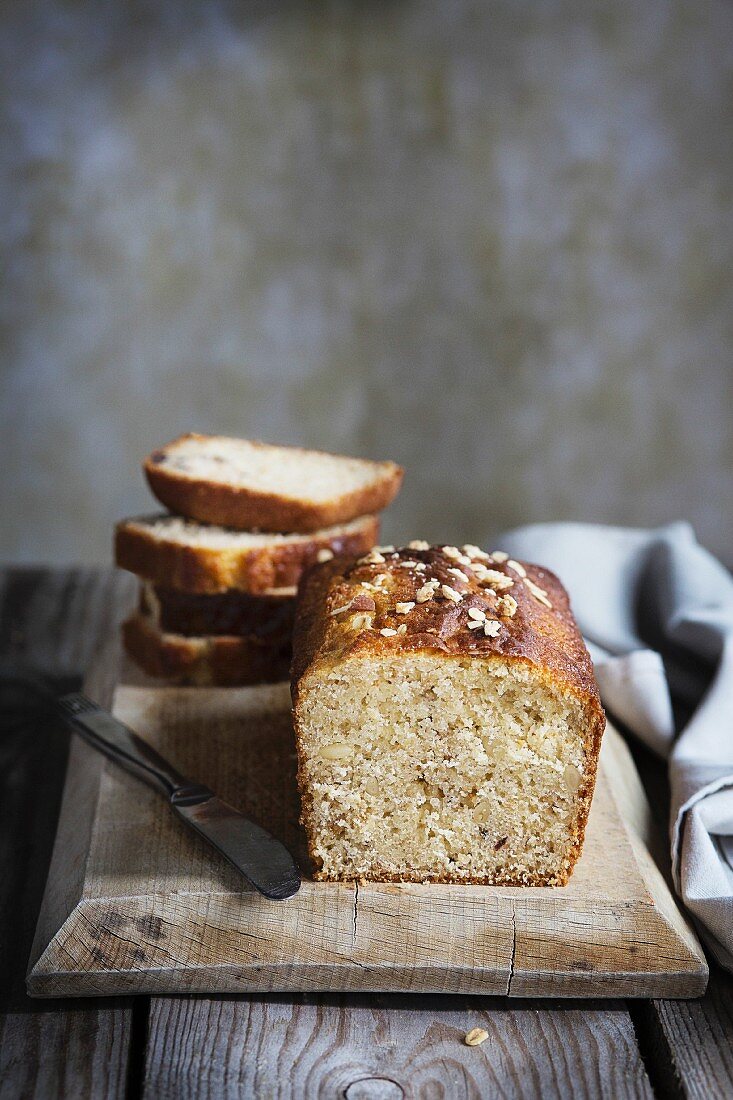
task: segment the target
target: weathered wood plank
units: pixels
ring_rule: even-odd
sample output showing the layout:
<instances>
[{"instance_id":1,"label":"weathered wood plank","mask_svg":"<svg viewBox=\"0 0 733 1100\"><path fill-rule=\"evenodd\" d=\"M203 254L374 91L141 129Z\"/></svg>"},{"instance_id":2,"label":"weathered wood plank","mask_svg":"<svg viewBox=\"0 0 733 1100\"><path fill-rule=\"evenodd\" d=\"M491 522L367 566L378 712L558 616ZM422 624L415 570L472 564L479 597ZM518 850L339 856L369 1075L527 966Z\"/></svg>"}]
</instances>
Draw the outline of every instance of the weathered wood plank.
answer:
<instances>
[{"instance_id":1,"label":"weathered wood plank","mask_svg":"<svg viewBox=\"0 0 733 1100\"><path fill-rule=\"evenodd\" d=\"M89 1004L61 1002L49 1009L24 1010L21 1005L14 1011L0 1013L0 1096L5 1100L22 1100L32 1097L42 1100L65 1097L74 1100L124 1097L130 1046L130 1003L126 1000Z\"/></svg>"},{"instance_id":2,"label":"weathered wood plank","mask_svg":"<svg viewBox=\"0 0 733 1100\"><path fill-rule=\"evenodd\" d=\"M26 707L24 723L7 723L8 708L4 709L7 727L1 740L0 802L0 972L3 976L0 997L0 1096L9 1098L66 1096L75 1098L124 1096L130 1046L131 1001L58 1003L50 1010L25 995L25 970L53 843L69 742L64 732L45 723L33 723ZM0 595L0 658L4 664L32 666L53 677L59 687L76 684L130 595L127 581L96 570L58 570L24 569L5 572Z\"/></svg>"},{"instance_id":3,"label":"weathered wood plank","mask_svg":"<svg viewBox=\"0 0 733 1100\"><path fill-rule=\"evenodd\" d=\"M453 1100L494 1096L549 1100L553 1098L652 1097L651 1087L638 1051L631 1020L622 1003L606 1002L592 1009L577 1002L532 1002L426 996L346 995L339 997L252 997L248 999L157 998L152 1000L143 1093L147 1100L234 1100L241 1097L320 1098L346 1097L350 1100L397 1100L401 1097L449 1097ZM473 1027L485 1027L490 1037L479 1047L466 1047L463 1036Z\"/></svg>"},{"instance_id":4,"label":"weathered wood plank","mask_svg":"<svg viewBox=\"0 0 733 1100\"><path fill-rule=\"evenodd\" d=\"M660 1079L671 1092L675 1087L689 1100L713 1100L718 1097L727 1098L733 1095L733 979L717 967L712 967L708 991L703 999L683 1004L667 1001L655 1001L642 1006L642 1016L648 1028L655 1064L659 1066Z\"/></svg>"}]
</instances>

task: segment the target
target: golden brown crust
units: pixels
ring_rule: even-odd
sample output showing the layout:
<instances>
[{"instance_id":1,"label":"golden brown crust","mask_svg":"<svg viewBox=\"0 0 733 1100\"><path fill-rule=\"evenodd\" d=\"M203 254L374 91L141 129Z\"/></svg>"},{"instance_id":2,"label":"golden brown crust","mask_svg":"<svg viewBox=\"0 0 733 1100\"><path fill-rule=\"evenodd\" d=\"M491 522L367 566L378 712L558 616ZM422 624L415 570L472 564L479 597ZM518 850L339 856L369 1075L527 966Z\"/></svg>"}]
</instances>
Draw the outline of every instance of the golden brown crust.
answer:
<instances>
[{"instance_id":1,"label":"golden brown crust","mask_svg":"<svg viewBox=\"0 0 733 1100\"><path fill-rule=\"evenodd\" d=\"M403 475L402 468L391 462L374 463L380 475L373 483L361 489L343 494L327 502L287 499L272 493L259 492L243 486L235 486L194 477L165 465L168 451L184 439L206 438L195 433L190 433L153 452L144 461L143 468L152 492L170 511L195 520L241 530L255 529L283 533L309 533L325 527L343 523L360 516L380 512L391 502L399 490ZM265 446L254 441L253 446ZM302 448L288 448L296 452Z\"/></svg>"},{"instance_id":2,"label":"golden brown crust","mask_svg":"<svg viewBox=\"0 0 733 1100\"><path fill-rule=\"evenodd\" d=\"M590 658L571 611L568 595L557 577L542 566L468 555L468 549L432 547L425 549L403 549L380 555L383 561L362 559L346 567L342 559L314 567L305 574L300 584L293 640L291 679L303 817L316 879L328 877L318 868L311 841L314 833L313 798L304 780L304 759L299 724L298 697L309 672L324 670L353 655L406 654L428 650L449 660L466 656L488 662L513 660L531 664L552 686L564 688L584 702L586 716L584 783L577 793L578 810L575 820L573 845L559 872L550 878L481 877L397 875L376 870L369 878L373 881L425 881L504 885L565 885L581 852L594 788L605 718ZM469 607L500 623L497 637L487 636L482 629L469 630ZM420 604L417 594L432 578L461 597L457 603L441 593ZM353 629L353 614L371 614L371 626ZM509 595L517 603L512 615L500 601ZM397 613L397 603L415 605L405 614ZM492 571L488 580L480 581L481 569ZM405 633L382 635L381 630L395 631L404 628Z\"/></svg>"},{"instance_id":3,"label":"golden brown crust","mask_svg":"<svg viewBox=\"0 0 733 1100\"><path fill-rule=\"evenodd\" d=\"M572 690L595 700L601 706L590 658L571 611L568 596L559 579L545 568L521 562L529 581L545 591L552 606L547 608L529 589L524 578L506 562L475 562L510 580L512 586L497 590L489 583L481 584L471 566L444 554L439 546L426 550L404 549L381 555L385 561L369 563L363 558L345 567L342 559L314 567L304 575L299 591L294 640L294 679L296 683L313 660L328 664L360 652L373 654L433 650L452 655L489 659L493 655L524 660L541 667ZM468 630L468 608L476 608L501 624L497 637L488 637L480 630ZM457 604L440 593L423 603L417 602L417 591L433 578L463 597ZM374 603L374 619L370 629L353 630L350 624L354 612L367 610L361 603L361 596ZM508 595L518 603L514 616L502 615L499 600ZM386 637L379 630L404 627L406 634ZM396 604L415 602L408 614L397 614ZM423 571L399 564L413 560ZM387 578L381 585L373 586L380 574ZM464 572L466 580L459 579L452 570Z\"/></svg>"},{"instance_id":4,"label":"golden brown crust","mask_svg":"<svg viewBox=\"0 0 733 1100\"><path fill-rule=\"evenodd\" d=\"M215 594L234 589L253 595L271 595L273 591L296 587L304 570L317 561L319 551L330 550L335 554L353 557L366 551L379 539L379 519L375 515L364 516L355 529L336 536L326 531L314 533L307 541L290 543L274 542L269 546L242 548L222 548L217 546L189 545L153 532L133 519L118 522L115 532L115 559L118 566L155 583L192 593Z\"/></svg>"},{"instance_id":5,"label":"golden brown crust","mask_svg":"<svg viewBox=\"0 0 733 1100\"><path fill-rule=\"evenodd\" d=\"M122 625L122 634L126 651L139 667L148 674L182 684L232 686L277 682L287 679L290 651L289 646L272 646L252 637L229 637L225 636L194 638L159 631L151 620L137 612Z\"/></svg>"}]
</instances>

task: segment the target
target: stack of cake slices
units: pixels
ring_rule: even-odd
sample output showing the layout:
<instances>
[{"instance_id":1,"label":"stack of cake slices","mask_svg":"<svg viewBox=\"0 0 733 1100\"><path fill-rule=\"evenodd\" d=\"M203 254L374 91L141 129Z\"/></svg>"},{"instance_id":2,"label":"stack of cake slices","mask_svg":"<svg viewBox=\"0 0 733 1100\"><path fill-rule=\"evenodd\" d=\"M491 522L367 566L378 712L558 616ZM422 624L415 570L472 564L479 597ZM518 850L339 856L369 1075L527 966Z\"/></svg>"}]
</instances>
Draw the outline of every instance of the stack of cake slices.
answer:
<instances>
[{"instance_id":1,"label":"stack of cake slices","mask_svg":"<svg viewBox=\"0 0 733 1100\"><path fill-rule=\"evenodd\" d=\"M170 512L122 520L115 530L115 563L140 578L139 607L122 626L127 653L148 674L187 684L234 685L274 682L288 677L297 585L306 567L342 555L358 558L379 540L379 513L399 491L403 471L393 463L367 461L301 449L221 437L189 434L152 453L144 462L144 471L153 493Z\"/></svg>"}]
</instances>

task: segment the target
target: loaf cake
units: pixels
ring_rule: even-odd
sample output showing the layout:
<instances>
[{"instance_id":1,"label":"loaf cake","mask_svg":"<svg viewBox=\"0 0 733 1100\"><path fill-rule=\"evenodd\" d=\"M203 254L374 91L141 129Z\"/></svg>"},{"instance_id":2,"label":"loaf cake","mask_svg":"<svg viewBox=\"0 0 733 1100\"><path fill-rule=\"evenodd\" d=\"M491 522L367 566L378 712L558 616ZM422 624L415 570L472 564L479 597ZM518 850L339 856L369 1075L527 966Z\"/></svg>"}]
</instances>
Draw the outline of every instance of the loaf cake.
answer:
<instances>
[{"instance_id":1,"label":"loaf cake","mask_svg":"<svg viewBox=\"0 0 733 1100\"><path fill-rule=\"evenodd\" d=\"M560 581L548 570L474 547L432 547L416 541L402 550L376 549L349 566L337 561L314 566L301 581L293 644L292 688L303 818L315 877L321 879L472 883L539 886L565 884L582 848L605 720L588 655Z\"/></svg>"},{"instance_id":2,"label":"loaf cake","mask_svg":"<svg viewBox=\"0 0 733 1100\"><path fill-rule=\"evenodd\" d=\"M304 568L318 561L342 554L354 557L369 550L379 539L379 519L371 515L360 517L346 524L329 527L307 534L288 534L236 531L218 526L209 526L174 515L160 513L123 520L117 524L115 535L115 558L117 565L157 584L191 593L212 594L234 589L253 595L266 594L274 590L296 587Z\"/></svg>"},{"instance_id":3,"label":"loaf cake","mask_svg":"<svg viewBox=\"0 0 733 1100\"><path fill-rule=\"evenodd\" d=\"M397 495L402 479L402 469L392 462L375 462L309 450L217 436L188 434L151 453L143 465L153 494L173 512L198 521L243 530L294 533L310 532L380 511Z\"/></svg>"}]
</instances>

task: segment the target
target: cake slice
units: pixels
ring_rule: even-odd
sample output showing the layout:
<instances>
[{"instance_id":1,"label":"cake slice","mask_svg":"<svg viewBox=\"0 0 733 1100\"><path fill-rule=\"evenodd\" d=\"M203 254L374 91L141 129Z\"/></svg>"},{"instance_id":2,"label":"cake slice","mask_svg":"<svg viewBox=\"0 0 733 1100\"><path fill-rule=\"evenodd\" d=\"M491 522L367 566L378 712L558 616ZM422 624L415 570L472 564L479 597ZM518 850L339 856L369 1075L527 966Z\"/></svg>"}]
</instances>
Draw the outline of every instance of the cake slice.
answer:
<instances>
[{"instance_id":1,"label":"cake slice","mask_svg":"<svg viewBox=\"0 0 733 1100\"><path fill-rule=\"evenodd\" d=\"M166 679L174 683L201 686L234 686L276 682L288 679L291 649L289 637L283 644L251 634L245 636L223 635L196 636L161 630L154 616L138 611L123 623L122 633L125 649L136 664L149 675Z\"/></svg>"},{"instance_id":2,"label":"cake slice","mask_svg":"<svg viewBox=\"0 0 733 1100\"><path fill-rule=\"evenodd\" d=\"M402 480L402 468L391 462L375 462L291 447L216 436L188 434L153 452L145 461L144 470L153 493L170 510L188 518L242 530L294 533L310 532L382 510L397 494Z\"/></svg>"},{"instance_id":3,"label":"cake slice","mask_svg":"<svg viewBox=\"0 0 733 1100\"><path fill-rule=\"evenodd\" d=\"M429 881L539 886L565 884L580 853L592 795L605 720L588 655L560 581L547 570L483 552L476 547L431 547L415 543L396 552L373 551L347 568L337 561L312 568L302 582L293 643L293 699L303 817L315 876L319 879Z\"/></svg>"},{"instance_id":4,"label":"cake slice","mask_svg":"<svg viewBox=\"0 0 733 1100\"><path fill-rule=\"evenodd\" d=\"M123 520L117 525L115 533L115 557L117 565L157 584L193 593L212 594L237 589L253 595L264 595L280 589L295 588L305 567L340 554L356 556L366 551L379 540L379 519L370 515L306 534L267 534L232 530L216 526L208 526L173 515L159 513Z\"/></svg>"},{"instance_id":5,"label":"cake slice","mask_svg":"<svg viewBox=\"0 0 733 1100\"><path fill-rule=\"evenodd\" d=\"M295 606L295 591L291 590L289 595L271 596L253 596L233 590L222 594L208 595L193 594L143 581L140 587L139 611L153 620L161 632L180 634L186 636L231 636L245 637L290 653Z\"/></svg>"}]
</instances>

